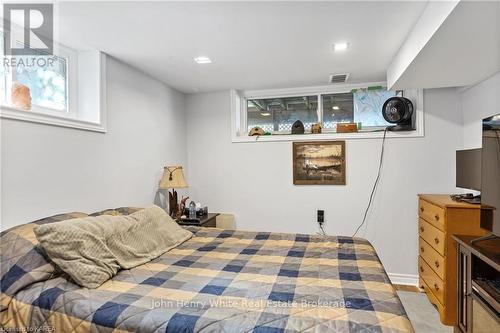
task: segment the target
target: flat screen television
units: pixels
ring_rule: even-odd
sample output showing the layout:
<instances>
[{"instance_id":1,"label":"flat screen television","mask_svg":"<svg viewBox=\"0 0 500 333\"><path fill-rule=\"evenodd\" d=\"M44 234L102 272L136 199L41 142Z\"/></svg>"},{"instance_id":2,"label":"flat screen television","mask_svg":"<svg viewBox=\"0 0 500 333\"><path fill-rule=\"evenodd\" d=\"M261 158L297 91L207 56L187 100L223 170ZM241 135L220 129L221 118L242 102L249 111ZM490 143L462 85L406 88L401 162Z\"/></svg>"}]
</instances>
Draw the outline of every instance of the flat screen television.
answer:
<instances>
[{"instance_id":1,"label":"flat screen television","mask_svg":"<svg viewBox=\"0 0 500 333\"><path fill-rule=\"evenodd\" d=\"M490 231L495 235L500 237L500 149L500 114L482 120L483 122L482 143L481 176L481 227Z\"/></svg>"},{"instance_id":2,"label":"flat screen television","mask_svg":"<svg viewBox=\"0 0 500 333\"><path fill-rule=\"evenodd\" d=\"M460 188L466 189L470 189L480 191L481 189L481 160L482 158L481 149L470 149L466 150L458 150L456 153L456 186Z\"/></svg>"}]
</instances>

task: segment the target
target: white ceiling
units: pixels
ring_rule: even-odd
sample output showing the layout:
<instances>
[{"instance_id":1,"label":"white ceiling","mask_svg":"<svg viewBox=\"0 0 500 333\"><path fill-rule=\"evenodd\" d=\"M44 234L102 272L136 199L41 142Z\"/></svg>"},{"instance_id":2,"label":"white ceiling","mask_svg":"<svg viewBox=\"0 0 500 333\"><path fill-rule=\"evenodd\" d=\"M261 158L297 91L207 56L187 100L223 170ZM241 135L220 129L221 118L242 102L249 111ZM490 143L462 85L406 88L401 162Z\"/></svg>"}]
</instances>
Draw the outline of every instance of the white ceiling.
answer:
<instances>
[{"instance_id":1,"label":"white ceiling","mask_svg":"<svg viewBox=\"0 0 500 333\"><path fill-rule=\"evenodd\" d=\"M320 85L328 84L329 73L351 72L349 83L385 81L387 68L426 5L425 1L371 2L357 2L156 2L64 2L60 3L60 39L62 43L82 48L93 48L101 50L159 79L173 87L186 93L212 91L224 89L257 89ZM351 46L345 53L332 53L332 42L347 41ZM206 65L195 64L193 58L201 55L210 57L214 63Z\"/></svg>"}]
</instances>

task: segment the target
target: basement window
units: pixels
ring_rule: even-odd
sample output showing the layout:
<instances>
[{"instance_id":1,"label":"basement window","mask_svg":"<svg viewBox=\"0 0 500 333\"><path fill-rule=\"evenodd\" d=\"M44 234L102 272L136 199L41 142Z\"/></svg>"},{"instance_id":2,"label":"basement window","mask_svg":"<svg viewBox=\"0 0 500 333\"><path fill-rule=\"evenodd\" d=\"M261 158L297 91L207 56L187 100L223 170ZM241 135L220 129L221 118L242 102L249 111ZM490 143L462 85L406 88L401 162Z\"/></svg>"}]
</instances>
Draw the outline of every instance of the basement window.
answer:
<instances>
[{"instance_id":1,"label":"basement window","mask_svg":"<svg viewBox=\"0 0 500 333\"><path fill-rule=\"evenodd\" d=\"M232 91L233 133L232 137L233 142L260 141L277 141L301 139L312 140L336 138L365 137L380 137L384 129L392 124L386 122L382 115L382 107L385 101L391 97L403 95L413 101L416 110L415 115L416 130L396 135L406 135L423 136L422 99L422 91L417 90L399 91L386 90L384 82L376 85L341 85L321 87L252 91ZM350 133L337 133L337 126L341 123L357 123L358 132ZM303 123L305 131L303 135L291 135L292 124L298 120ZM267 133L263 136L253 137L248 136L249 131L255 127L259 127ZM320 124L323 131L319 134L312 134L312 124Z\"/></svg>"},{"instance_id":2,"label":"basement window","mask_svg":"<svg viewBox=\"0 0 500 333\"><path fill-rule=\"evenodd\" d=\"M261 127L264 131L276 133L291 133L293 122L300 120L304 125L306 131L311 131L311 126L318 121L318 115L317 111L318 103L318 96L304 96L277 98L253 99L247 99L247 124L248 130L256 126Z\"/></svg>"},{"instance_id":3,"label":"basement window","mask_svg":"<svg viewBox=\"0 0 500 333\"><path fill-rule=\"evenodd\" d=\"M56 56L39 53L32 56L24 56L8 57L4 62L4 68L5 72L2 78L2 104L6 106L57 116L64 116L75 109L70 109L69 96L71 95L72 101L77 99L78 91L69 85L76 78L70 77L70 73L76 75L72 70L77 67L77 57L76 52L65 51L63 55ZM16 98L16 88L23 89L18 87L27 87L27 97L30 97L31 105L29 109L24 108ZM69 63L74 67L70 72Z\"/></svg>"},{"instance_id":4,"label":"basement window","mask_svg":"<svg viewBox=\"0 0 500 333\"><path fill-rule=\"evenodd\" d=\"M32 104L38 107L57 111L68 112L68 92L67 85L68 79L67 66L68 58L55 56L49 57L39 56L36 60L43 60L44 65L36 67L23 66L19 66L17 70L13 70L10 79L7 83L7 87L11 86L13 82L18 82L29 87L32 99Z\"/></svg>"},{"instance_id":5,"label":"basement window","mask_svg":"<svg viewBox=\"0 0 500 333\"><path fill-rule=\"evenodd\" d=\"M357 89L347 93L335 93L304 96L261 98L246 98L247 122L248 131L257 126L272 134L291 134L292 124L298 120L302 122L306 133L311 133L312 124L318 123L322 125L322 129L327 132L336 131L338 123L356 123L367 129L383 127L391 125L384 120L381 112L384 102L391 97L396 96L396 92L381 87L374 89Z\"/></svg>"},{"instance_id":6,"label":"basement window","mask_svg":"<svg viewBox=\"0 0 500 333\"><path fill-rule=\"evenodd\" d=\"M338 123L347 123L354 122L354 111L353 92L343 93L325 94L321 95L322 99L323 129L328 130L335 130Z\"/></svg>"},{"instance_id":7,"label":"basement window","mask_svg":"<svg viewBox=\"0 0 500 333\"><path fill-rule=\"evenodd\" d=\"M54 42L54 54L39 52L33 55L19 56L4 56L1 71L0 93L1 117L13 119L102 132L105 132L105 109L102 103L103 91L103 73L105 57L99 51L78 51ZM0 39L2 49L5 40L2 35Z\"/></svg>"}]
</instances>

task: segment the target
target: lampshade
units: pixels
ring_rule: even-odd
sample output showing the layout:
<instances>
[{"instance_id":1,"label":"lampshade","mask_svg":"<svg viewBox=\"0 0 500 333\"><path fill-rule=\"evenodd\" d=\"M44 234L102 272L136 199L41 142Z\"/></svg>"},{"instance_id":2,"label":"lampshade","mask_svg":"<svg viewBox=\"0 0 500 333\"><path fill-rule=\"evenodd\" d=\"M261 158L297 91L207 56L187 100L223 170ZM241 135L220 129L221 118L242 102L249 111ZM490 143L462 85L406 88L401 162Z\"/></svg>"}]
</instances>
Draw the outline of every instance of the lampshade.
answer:
<instances>
[{"instance_id":1,"label":"lampshade","mask_svg":"<svg viewBox=\"0 0 500 333\"><path fill-rule=\"evenodd\" d=\"M181 166L164 166L164 172L161 180L159 186L160 189L183 188L189 187L185 180Z\"/></svg>"}]
</instances>

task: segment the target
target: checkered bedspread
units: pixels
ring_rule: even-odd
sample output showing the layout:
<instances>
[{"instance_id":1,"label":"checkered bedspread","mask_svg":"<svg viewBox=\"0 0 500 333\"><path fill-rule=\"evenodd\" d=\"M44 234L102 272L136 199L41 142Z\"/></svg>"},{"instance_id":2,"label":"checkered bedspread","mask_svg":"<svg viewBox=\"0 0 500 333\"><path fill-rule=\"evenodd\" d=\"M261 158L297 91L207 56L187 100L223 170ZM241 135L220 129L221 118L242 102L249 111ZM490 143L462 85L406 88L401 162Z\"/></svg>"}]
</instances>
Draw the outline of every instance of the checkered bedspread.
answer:
<instances>
[{"instance_id":1,"label":"checkered bedspread","mask_svg":"<svg viewBox=\"0 0 500 333\"><path fill-rule=\"evenodd\" d=\"M129 270L122 270L113 278L97 289L82 288L72 282L49 261L37 243L32 231L34 224L27 224L5 231L0 235L1 257L1 325L7 331L90 332L299 332L414 332L403 307L372 246L365 240L356 238L236 231L207 228L188 227L194 234L193 238L150 262ZM80 217L82 212L48 218L34 223L47 223L71 217Z\"/></svg>"}]
</instances>

